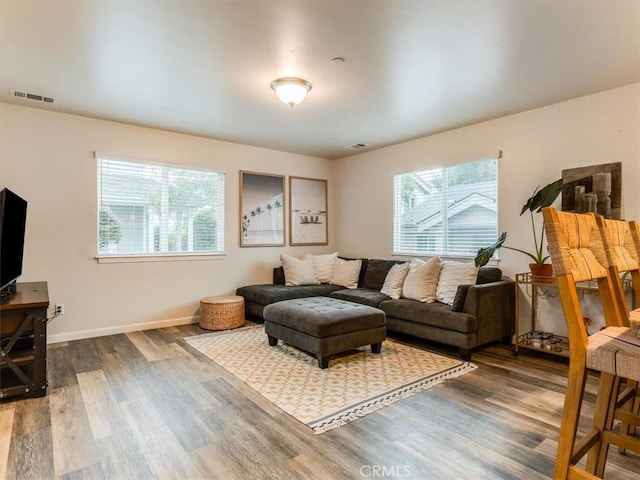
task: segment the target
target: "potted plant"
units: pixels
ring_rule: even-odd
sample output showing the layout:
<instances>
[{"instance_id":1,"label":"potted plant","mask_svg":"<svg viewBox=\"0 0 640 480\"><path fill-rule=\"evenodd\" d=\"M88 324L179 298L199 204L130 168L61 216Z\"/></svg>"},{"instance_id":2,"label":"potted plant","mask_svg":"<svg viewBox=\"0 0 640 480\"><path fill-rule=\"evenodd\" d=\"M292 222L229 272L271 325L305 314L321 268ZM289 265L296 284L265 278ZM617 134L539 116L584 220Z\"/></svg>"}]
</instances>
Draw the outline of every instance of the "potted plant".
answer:
<instances>
[{"instance_id":1,"label":"potted plant","mask_svg":"<svg viewBox=\"0 0 640 480\"><path fill-rule=\"evenodd\" d=\"M544 208L552 205L562 190L562 178L549 184L542 188L537 187L522 208L520 215L528 211L530 215L535 250L531 252L504 245L507 236L507 232L503 232L494 244L488 247L479 249L475 259L475 265L479 267L485 265L499 248L505 248L525 254L533 260L533 263L529 264L532 274L533 279L539 281L550 281L552 274L552 269L551 264L544 263L549 257L543 249L544 237L544 228L542 228L540 234L536 231L536 227L534 219L534 213L540 213Z\"/></svg>"}]
</instances>

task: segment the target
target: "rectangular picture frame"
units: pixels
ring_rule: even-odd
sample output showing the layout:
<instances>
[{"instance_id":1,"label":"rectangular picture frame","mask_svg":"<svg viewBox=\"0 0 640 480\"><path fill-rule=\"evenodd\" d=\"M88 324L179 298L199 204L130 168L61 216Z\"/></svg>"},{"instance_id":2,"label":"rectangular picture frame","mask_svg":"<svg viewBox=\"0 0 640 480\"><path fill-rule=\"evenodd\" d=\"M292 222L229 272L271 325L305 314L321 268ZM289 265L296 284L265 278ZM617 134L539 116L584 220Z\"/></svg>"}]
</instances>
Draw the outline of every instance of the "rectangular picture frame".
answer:
<instances>
[{"instance_id":1,"label":"rectangular picture frame","mask_svg":"<svg viewBox=\"0 0 640 480\"><path fill-rule=\"evenodd\" d=\"M327 203L328 193L328 181L323 179L289 176L289 196L290 214L289 221L290 246L311 245L328 245L328 207Z\"/></svg>"},{"instance_id":2,"label":"rectangular picture frame","mask_svg":"<svg viewBox=\"0 0 640 480\"><path fill-rule=\"evenodd\" d=\"M562 192L562 210L580 213L592 212L608 218L621 219L622 181L622 162L615 162L606 164L601 164L562 170L563 187Z\"/></svg>"},{"instance_id":3,"label":"rectangular picture frame","mask_svg":"<svg viewBox=\"0 0 640 480\"><path fill-rule=\"evenodd\" d=\"M246 171L239 171L240 220L240 247L285 246L285 196L284 192L285 176L281 175Z\"/></svg>"}]
</instances>

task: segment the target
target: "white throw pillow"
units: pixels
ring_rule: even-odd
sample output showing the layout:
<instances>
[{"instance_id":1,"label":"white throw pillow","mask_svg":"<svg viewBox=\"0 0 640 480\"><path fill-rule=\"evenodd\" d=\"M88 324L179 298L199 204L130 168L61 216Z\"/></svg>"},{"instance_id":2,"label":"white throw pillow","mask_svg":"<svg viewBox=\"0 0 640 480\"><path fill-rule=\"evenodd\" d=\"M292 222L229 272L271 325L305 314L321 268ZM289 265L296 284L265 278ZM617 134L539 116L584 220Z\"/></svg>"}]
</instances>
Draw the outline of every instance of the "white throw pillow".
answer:
<instances>
[{"instance_id":1,"label":"white throw pillow","mask_svg":"<svg viewBox=\"0 0 640 480\"><path fill-rule=\"evenodd\" d=\"M393 265L387 274L383 285L380 292L388 296L393 299L399 299L402 294L402 290L404 282L410 267L410 263L406 262L405 263Z\"/></svg>"},{"instance_id":2,"label":"white throw pillow","mask_svg":"<svg viewBox=\"0 0 640 480\"><path fill-rule=\"evenodd\" d=\"M315 270L316 278L320 283L331 283L333 275L333 270L336 258L338 257L338 251L331 254L313 255L313 261Z\"/></svg>"},{"instance_id":3,"label":"white throw pillow","mask_svg":"<svg viewBox=\"0 0 640 480\"><path fill-rule=\"evenodd\" d=\"M286 286L307 285L311 285L319 283L316 277L312 254L307 254L301 259L291 256L282 253L280 257L283 266Z\"/></svg>"},{"instance_id":4,"label":"white throw pillow","mask_svg":"<svg viewBox=\"0 0 640 480\"><path fill-rule=\"evenodd\" d=\"M362 260L346 260L336 257L334 265L332 278L330 283L352 289L358 288L358 282L362 264Z\"/></svg>"},{"instance_id":5,"label":"white throw pillow","mask_svg":"<svg viewBox=\"0 0 640 480\"><path fill-rule=\"evenodd\" d=\"M425 303L433 303L436 299L436 295L438 280L442 266L441 258L435 256L426 261L416 258L412 259L410 263L410 268L403 285L402 294L403 298L415 300Z\"/></svg>"},{"instance_id":6,"label":"white throw pillow","mask_svg":"<svg viewBox=\"0 0 640 480\"><path fill-rule=\"evenodd\" d=\"M450 261L443 261L436 292L436 300L446 304L452 305L457 291L457 286L465 284L470 285L474 285L477 279L478 269L473 263L465 263Z\"/></svg>"}]
</instances>

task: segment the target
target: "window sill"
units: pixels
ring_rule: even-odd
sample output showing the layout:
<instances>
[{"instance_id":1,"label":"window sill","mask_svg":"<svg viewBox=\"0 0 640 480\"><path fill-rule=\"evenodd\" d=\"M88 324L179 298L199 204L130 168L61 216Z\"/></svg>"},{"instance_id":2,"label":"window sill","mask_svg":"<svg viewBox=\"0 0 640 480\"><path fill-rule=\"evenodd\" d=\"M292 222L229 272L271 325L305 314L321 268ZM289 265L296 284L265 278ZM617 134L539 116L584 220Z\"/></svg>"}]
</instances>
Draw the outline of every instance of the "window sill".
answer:
<instances>
[{"instance_id":1,"label":"window sill","mask_svg":"<svg viewBox=\"0 0 640 480\"><path fill-rule=\"evenodd\" d=\"M99 255L95 257L98 263L138 263L161 262L190 261L215 260L223 260L227 253L222 252L220 253L191 253L163 254L137 255Z\"/></svg>"},{"instance_id":2,"label":"window sill","mask_svg":"<svg viewBox=\"0 0 640 480\"><path fill-rule=\"evenodd\" d=\"M405 259L409 260L412 258L419 258L427 260L432 257L437 256L443 261L453 261L467 263L471 262L472 264L474 261L474 257L455 256L451 255L433 254L405 253L401 253L397 252L390 255L393 257L402 257L399 259ZM492 258L485 266L498 266L500 262L500 258Z\"/></svg>"}]
</instances>

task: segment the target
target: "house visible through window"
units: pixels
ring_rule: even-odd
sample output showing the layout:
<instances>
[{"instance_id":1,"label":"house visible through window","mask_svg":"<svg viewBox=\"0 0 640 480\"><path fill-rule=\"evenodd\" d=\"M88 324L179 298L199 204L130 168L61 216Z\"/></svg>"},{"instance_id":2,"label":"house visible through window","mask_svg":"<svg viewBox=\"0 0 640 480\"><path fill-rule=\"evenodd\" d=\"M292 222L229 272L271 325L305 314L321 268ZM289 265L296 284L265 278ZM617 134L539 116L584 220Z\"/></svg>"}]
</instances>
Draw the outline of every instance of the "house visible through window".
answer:
<instances>
[{"instance_id":1,"label":"house visible through window","mask_svg":"<svg viewBox=\"0 0 640 480\"><path fill-rule=\"evenodd\" d=\"M432 255L474 257L478 249L494 242L497 235L497 201L498 157L491 158L437 169L394 175L394 253L399 254Z\"/></svg>"},{"instance_id":2,"label":"house visible through window","mask_svg":"<svg viewBox=\"0 0 640 480\"><path fill-rule=\"evenodd\" d=\"M205 254L220 253L224 251L224 190L225 174L213 171L123 160L98 156L98 256L188 254L192 253Z\"/></svg>"}]
</instances>

